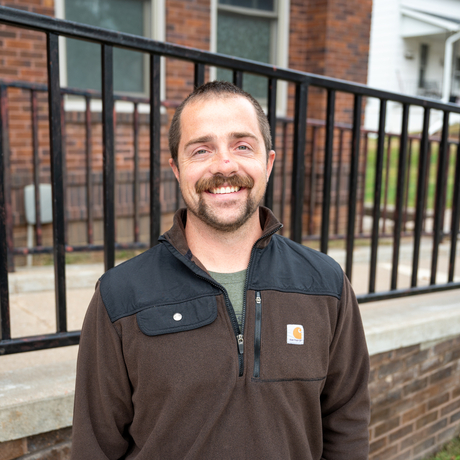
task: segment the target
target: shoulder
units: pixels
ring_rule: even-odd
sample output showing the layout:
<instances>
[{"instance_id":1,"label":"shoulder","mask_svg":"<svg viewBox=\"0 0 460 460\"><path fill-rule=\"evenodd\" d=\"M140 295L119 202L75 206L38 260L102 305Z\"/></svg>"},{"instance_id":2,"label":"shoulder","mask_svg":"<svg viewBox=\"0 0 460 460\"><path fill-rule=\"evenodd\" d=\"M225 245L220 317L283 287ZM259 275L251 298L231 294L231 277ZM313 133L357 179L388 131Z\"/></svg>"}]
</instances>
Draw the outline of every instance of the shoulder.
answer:
<instances>
[{"instance_id":1,"label":"shoulder","mask_svg":"<svg viewBox=\"0 0 460 460\"><path fill-rule=\"evenodd\" d=\"M201 295L209 284L197 278L186 264L177 257L172 254L165 244L159 244L137 256L107 271L100 279L100 291L102 299L112 322L124 317L132 315L150 307L183 301ZM190 276L194 277L195 281L190 284Z\"/></svg>"},{"instance_id":2,"label":"shoulder","mask_svg":"<svg viewBox=\"0 0 460 460\"><path fill-rule=\"evenodd\" d=\"M257 280L257 284L261 283L268 289L273 289L290 292L300 292L313 295L329 295L340 299L343 287L344 277L342 269L338 263L327 255L294 242L287 238L275 234L268 245L259 251L257 259L257 266L253 274L253 279Z\"/></svg>"}]
</instances>

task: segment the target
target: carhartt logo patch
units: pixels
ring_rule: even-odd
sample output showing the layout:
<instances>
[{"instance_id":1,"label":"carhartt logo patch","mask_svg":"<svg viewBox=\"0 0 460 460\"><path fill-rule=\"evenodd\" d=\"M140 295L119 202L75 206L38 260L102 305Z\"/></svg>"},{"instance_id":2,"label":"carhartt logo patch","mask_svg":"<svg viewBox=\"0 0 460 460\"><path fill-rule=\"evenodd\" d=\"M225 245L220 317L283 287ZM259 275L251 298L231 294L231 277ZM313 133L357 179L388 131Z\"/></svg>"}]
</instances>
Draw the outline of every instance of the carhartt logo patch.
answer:
<instances>
[{"instance_id":1,"label":"carhartt logo patch","mask_svg":"<svg viewBox=\"0 0 460 460\"><path fill-rule=\"evenodd\" d=\"M302 325L291 324L287 324L287 343L289 344L293 344L300 345L304 344L304 329Z\"/></svg>"}]
</instances>

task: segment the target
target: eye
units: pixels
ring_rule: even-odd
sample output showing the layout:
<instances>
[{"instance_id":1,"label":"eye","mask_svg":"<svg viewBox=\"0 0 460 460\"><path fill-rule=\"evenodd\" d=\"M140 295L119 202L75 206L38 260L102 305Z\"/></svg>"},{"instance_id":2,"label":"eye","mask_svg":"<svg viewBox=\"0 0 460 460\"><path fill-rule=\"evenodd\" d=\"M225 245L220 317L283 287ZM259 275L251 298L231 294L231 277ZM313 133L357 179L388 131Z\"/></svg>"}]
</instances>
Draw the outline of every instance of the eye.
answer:
<instances>
[{"instance_id":1,"label":"eye","mask_svg":"<svg viewBox=\"0 0 460 460\"><path fill-rule=\"evenodd\" d=\"M199 155L206 154L208 151L205 149L200 149L194 152L195 155Z\"/></svg>"},{"instance_id":2,"label":"eye","mask_svg":"<svg viewBox=\"0 0 460 460\"><path fill-rule=\"evenodd\" d=\"M240 145L236 147L238 148L236 149L241 150L250 150L249 146L245 145Z\"/></svg>"}]
</instances>

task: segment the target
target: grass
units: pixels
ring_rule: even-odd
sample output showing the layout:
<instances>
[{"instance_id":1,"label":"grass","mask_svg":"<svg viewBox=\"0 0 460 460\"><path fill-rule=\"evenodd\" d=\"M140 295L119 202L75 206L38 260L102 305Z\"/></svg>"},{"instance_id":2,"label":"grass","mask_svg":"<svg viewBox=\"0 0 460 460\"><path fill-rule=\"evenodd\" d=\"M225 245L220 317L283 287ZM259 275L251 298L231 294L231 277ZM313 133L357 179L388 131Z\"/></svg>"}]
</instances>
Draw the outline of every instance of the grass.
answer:
<instances>
[{"instance_id":1,"label":"grass","mask_svg":"<svg viewBox=\"0 0 460 460\"><path fill-rule=\"evenodd\" d=\"M460 460L460 438L456 438L446 445L444 449L440 452L434 456L424 459L427 460Z\"/></svg>"},{"instance_id":2,"label":"grass","mask_svg":"<svg viewBox=\"0 0 460 460\"><path fill-rule=\"evenodd\" d=\"M385 193L388 193L387 199L388 205L394 205L396 201L398 171L399 151L399 138L395 137L391 139L388 183L388 192L386 192L386 171L388 148L388 136L385 140L384 152L381 202L384 202ZM366 172L365 189L365 202L369 204L373 203L374 197L377 148L377 139L373 138L369 138L368 143L368 156ZM415 208L417 189L419 154L419 148L420 144L418 140L413 140L409 169L408 200L408 207ZM429 166L429 173L427 197L427 204L429 210L434 207L438 160L439 142L433 142ZM456 155L456 146L452 145L450 147L446 203L447 207L451 207L454 178Z\"/></svg>"}]
</instances>

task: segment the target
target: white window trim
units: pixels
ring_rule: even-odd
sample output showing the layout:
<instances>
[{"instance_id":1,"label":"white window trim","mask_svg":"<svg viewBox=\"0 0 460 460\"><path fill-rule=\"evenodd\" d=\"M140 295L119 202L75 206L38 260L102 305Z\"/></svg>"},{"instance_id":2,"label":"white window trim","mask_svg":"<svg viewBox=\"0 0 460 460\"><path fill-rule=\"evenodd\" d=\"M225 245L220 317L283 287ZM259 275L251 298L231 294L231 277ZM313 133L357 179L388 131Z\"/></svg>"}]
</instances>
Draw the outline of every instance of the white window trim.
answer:
<instances>
[{"instance_id":1,"label":"white window trim","mask_svg":"<svg viewBox=\"0 0 460 460\"><path fill-rule=\"evenodd\" d=\"M260 16L271 17L278 18L276 34L277 38L274 42L274 50L273 54L275 58L274 64L278 67L283 68L288 68L289 64L289 34L290 26L290 0L276 0L277 13L265 12L258 11L254 13L251 9L230 7L226 5L221 5L218 9L232 11L239 11ZM286 116L287 110L287 105L288 83L284 81L278 81L277 92L277 116L281 117ZM218 0L211 0L211 30L210 51L216 53L217 51L217 28ZM210 79L215 80L217 72L215 67L210 67ZM266 110L268 108L262 107Z\"/></svg>"},{"instance_id":2,"label":"white window trim","mask_svg":"<svg viewBox=\"0 0 460 460\"><path fill-rule=\"evenodd\" d=\"M149 8L150 14L145 16L150 17L150 22L145 26L148 33L148 38L164 42L166 34L165 19L165 0L150 0ZM67 87L67 61L65 41L65 37L59 37L59 58L60 83L61 87ZM84 99L73 97L66 97L64 103L64 109L67 111L85 111L86 108ZM122 113L133 113L133 104L125 101L115 101L115 107L116 111ZM64 2L67 0L55 0L55 17L59 19L65 19L65 9ZM164 58L162 56L161 61L161 81L160 96L161 100L165 100L165 78L166 74ZM98 112L102 111L102 100L91 100L91 111ZM139 113L150 113L150 106L147 104L138 104ZM148 82L148 65L146 65L145 70Z\"/></svg>"}]
</instances>

